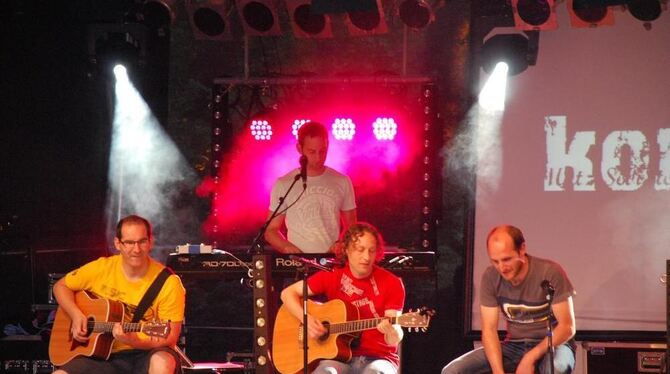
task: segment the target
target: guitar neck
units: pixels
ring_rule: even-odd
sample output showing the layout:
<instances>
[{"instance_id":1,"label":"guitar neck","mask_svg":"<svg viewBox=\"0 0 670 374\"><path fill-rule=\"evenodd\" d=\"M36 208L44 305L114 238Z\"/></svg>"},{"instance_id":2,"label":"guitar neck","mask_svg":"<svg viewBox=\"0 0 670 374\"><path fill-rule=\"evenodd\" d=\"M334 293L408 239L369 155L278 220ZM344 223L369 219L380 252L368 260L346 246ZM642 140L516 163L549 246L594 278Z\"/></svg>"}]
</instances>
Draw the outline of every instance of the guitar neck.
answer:
<instances>
[{"instance_id":1,"label":"guitar neck","mask_svg":"<svg viewBox=\"0 0 670 374\"><path fill-rule=\"evenodd\" d=\"M329 329L330 333L339 334L346 333L350 333L362 331L370 329L374 329L381 321L385 320L389 320L391 324L395 324L397 320L397 317L384 317L378 318L366 319L351 321L340 323L330 324Z\"/></svg>"},{"instance_id":2,"label":"guitar neck","mask_svg":"<svg viewBox=\"0 0 670 374\"><path fill-rule=\"evenodd\" d=\"M87 326L92 332L111 333L114 326L117 322L92 321L89 321ZM124 332L142 332L142 323L121 323L122 328Z\"/></svg>"}]
</instances>

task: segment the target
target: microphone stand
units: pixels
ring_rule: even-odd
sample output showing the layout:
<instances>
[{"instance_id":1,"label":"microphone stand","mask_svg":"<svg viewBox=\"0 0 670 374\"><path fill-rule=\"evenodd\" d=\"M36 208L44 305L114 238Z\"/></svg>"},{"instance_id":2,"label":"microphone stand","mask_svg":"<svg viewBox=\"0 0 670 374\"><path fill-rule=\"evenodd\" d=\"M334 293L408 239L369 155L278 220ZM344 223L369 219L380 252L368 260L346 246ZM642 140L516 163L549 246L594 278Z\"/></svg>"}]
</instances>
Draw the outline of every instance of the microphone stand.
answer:
<instances>
[{"instance_id":1,"label":"microphone stand","mask_svg":"<svg viewBox=\"0 0 670 374\"><path fill-rule=\"evenodd\" d=\"M295 176L293 181L283 196L279 198L279 203L270 216L265 222L254 239L248 251L248 252L252 254L253 261L256 262L256 257L268 259L270 257L264 253L264 235L270 223L279 213L281 208L290 192L296 183L301 177L301 172ZM258 293L261 294L269 301L275 297L271 295L269 291L260 292L257 288L254 288L254 299ZM268 283L265 290L270 290L274 288L271 286L272 279L267 279ZM253 272L250 268L250 278ZM262 276L260 269L257 273ZM254 331L254 338L256 338L256 331ZM269 310L271 310L270 305L268 303ZM256 352L256 348L254 346L254 352ZM276 312L276 310L270 312L272 313ZM267 326L270 327L271 323Z\"/></svg>"},{"instance_id":2,"label":"microphone stand","mask_svg":"<svg viewBox=\"0 0 670 374\"><path fill-rule=\"evenodd\" d=\"M293 181L283 196L279 198L279 203L270 216L263 225L254 239L249 250L250 253L261 254L264 252L264 245L262 240L267 229L271 221L277 216L280 209L284 203L286 198L297 182L301 177L300 173L295 176Z\"/></svg>"},{"instance_id":3,"label":"microphone stand","mask_svg":"<svg viewBox=\"0 0 670 374\"><path fill-rule=\"evenodd\" d=\"M303 323L302 327L303 343L303 373L308 374L308 325L308 311L307 313L308 289L307 282L308 266L304 263L299 267L298 271L302 273L302 278L303 282L302 286L303 298Z\"/></svg>"},{"instance_id":4,"label":"microphone stand","mask_svg":"<svg viewBox=\"0 0 670 374\"><path fill-rule=\"evenodd\" d=\"M552 306L554 294L554 289L548 286L546 298L548 300L549 314L547 318L547 343L550 365L550 373L554 374L554 355L553 336L552 325L553 315Z\"/></svg>"},{"instance_id":5,"label":"microphone stand","mask_svg":"<svg viewBox=\"0 0 670 374\"><path fill-rule=\"evenodd\" d=\"M302 326L303 346L302 344L303 352L303 373L308 374L308 348L309 350L308 341L308 292L307 277L310 267L324 271L332 271L332 270L316 263L313 263L309 261L298 260L302 265L296 270L302 274L303 313L302 317L303 321ZM297 259L295 256L291 258Z\"/></svg>"}]
</instances>

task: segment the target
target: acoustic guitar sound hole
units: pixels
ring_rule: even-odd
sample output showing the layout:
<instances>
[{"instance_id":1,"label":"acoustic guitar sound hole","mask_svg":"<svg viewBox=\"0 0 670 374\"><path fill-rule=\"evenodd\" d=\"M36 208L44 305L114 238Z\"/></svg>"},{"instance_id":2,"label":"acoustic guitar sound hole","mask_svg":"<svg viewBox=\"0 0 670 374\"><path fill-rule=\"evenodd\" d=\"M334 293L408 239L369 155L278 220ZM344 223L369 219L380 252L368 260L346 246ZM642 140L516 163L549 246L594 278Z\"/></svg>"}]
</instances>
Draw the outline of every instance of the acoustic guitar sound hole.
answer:
<instances>
[{"instance_id":1,"label":"acoustic guitar sound hole","mask_svg":"<svg viewBox=\"0 0 670 374\"><path fill-rule=\"evenodd\" d=\"M326 321L321 322L326 329L326 333L319 338L318 340L320 341L324 341L328 339L330 334L330 323Z\"/></svg>"}]
</instances>

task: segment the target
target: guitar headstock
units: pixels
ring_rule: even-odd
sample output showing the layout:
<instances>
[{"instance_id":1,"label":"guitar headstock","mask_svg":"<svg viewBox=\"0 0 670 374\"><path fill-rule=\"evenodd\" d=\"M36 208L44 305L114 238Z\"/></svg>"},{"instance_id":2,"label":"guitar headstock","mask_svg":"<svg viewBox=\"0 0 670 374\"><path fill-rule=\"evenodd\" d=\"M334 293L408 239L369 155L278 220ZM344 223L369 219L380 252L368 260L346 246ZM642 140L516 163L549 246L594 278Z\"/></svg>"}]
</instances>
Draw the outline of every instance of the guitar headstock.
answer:
<instances>
[{"instance_id":1,"label":"guitar headstock","mask_svg":"<svg viewBox=\"0 0 670 374\"><path fill-rule=\"evenodd\" d=\"M141 329L142 332L149 336L166 338L170 333L171 329L170 322L154 321L150 321L152 322L147 322L142 324Z\"/></svg>"},{"instance_id":2,"label":"guitar headstock","mask_svg":"<svg viewBox=\"0 0 670 374\"><path fill-rule=\"evenodd\" d=\"M435 314L435 310L426 307L422 307L412 311L412 310L397 317L397 323L402 326L408 328L411 332L413 328L415 332L416 331L426 331L429 325L431 319Z\"/></svg>"}]
</instances>

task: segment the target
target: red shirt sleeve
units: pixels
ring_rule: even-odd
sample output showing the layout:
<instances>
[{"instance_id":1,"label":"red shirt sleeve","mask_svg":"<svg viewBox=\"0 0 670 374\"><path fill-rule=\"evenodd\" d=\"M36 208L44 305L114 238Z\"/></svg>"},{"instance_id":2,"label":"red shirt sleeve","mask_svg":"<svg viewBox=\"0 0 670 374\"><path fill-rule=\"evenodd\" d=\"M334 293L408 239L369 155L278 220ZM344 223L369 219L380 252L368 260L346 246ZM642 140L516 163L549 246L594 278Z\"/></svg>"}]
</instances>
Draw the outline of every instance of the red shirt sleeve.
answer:
<instances>
[{"instance_id":1,"label":"red shirt sleeve","mask_svg":"<svg viewBox=\"0 0 670 374\"><path fill-rule=\"evenodd\" d=\"M310 290L315 294L323 294L327 293L328 285L333 284L335 279L333 276L335 272L318 271L312 275L307 279L307 283Z\"/></svg>"}]
</instances>

